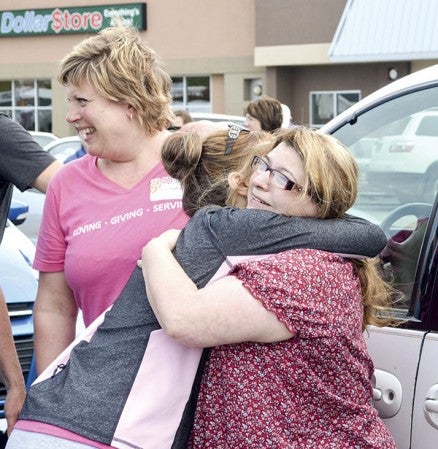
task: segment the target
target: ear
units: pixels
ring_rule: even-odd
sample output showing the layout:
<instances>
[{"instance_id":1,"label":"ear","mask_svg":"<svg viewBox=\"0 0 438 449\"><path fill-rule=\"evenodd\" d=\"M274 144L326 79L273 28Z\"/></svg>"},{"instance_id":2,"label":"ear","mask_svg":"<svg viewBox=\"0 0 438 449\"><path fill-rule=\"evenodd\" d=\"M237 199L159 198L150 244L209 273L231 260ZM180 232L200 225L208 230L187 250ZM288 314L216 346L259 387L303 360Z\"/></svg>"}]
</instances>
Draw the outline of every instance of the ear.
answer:
<instances>
[{"instance_id":1,"label":"ear","mask_svg":"<svg viewBox=\"0 0 438 449\"><path fill-rule=\"evenodd\" d=\"M132 119L137 117L137 111L130 105L129 104L126 111L128 119L132 120Z\"/></svg>"},{"instance_id":2,"label":"ear","mask_svg":"<svg viewBox=\"0 0 438 449\"><path fill-rule=\"evenodd\" d=\"M240 195L246 197L247 197L248 193L248 186L242 176L239 172L231 172L228 176L228 182L230 189L235 191Z\"/></svg>"}]
</instances>

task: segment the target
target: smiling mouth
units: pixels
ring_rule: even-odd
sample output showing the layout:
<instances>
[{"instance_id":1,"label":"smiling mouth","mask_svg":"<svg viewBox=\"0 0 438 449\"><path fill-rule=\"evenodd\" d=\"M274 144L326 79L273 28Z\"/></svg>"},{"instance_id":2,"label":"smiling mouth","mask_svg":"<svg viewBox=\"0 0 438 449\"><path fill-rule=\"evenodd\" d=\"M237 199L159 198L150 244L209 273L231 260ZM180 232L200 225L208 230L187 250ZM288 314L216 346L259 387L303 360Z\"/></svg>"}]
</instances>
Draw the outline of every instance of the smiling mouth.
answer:
<instances>
[{"instance_id":1,"label":"smiling mouth","mask_svg":"<svg viewBox=\"0 0 438 449\"><path fill-rule=\"evenodd\" d=\"M272 206L256 196L252 195L251 199L252 201L252 202L264 205L270 207Z\"/></svg>"},{"instance_id":2,"label":"smiling mouth","mask_svg":"<svg viewBox=\"0 0 438 449\"><path fill-rule=\"evenodd\" d=\"M78 133L80 138L85 140L87 137L95 133L95 128L89 127L87 128L85 128L78 130Z\"/></svg>"}]
</instances>

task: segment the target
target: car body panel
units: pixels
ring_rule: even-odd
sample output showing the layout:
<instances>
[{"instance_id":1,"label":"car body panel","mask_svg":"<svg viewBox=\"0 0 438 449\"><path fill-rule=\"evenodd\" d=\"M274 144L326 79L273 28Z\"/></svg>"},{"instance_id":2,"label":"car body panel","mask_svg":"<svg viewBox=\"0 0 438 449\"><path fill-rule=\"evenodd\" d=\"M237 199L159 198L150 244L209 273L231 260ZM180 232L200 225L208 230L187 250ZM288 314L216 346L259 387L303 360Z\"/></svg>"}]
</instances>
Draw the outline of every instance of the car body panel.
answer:
<instances>
[{"instance_id":1,"label":"car body panel","mask_svg":"<svg viewBox=\"0 0 438 449\"><path fill-rule=\"evenodd\" d=\"M26 380L31 368L33 353L33 306L36 295L38 283L38 272L30 267L35 254L35 245L17 228L9 220L0 247L0 285L4 294L9 314L13 336L24 378ZM4 401L6 390L0 381L0 418L4 417Z\"/></svg>"},{"instance_id":2,"label":"car body panel","mask_svg":"<svg viewBox=\"0 0 438 449\"><path fill-rule=\"evenodd\" d=\"M20 230L36 244L45 201L45 195L36 189L32 188L21 192L18 188L14 187L12 200L28 205L28 209L27 216L24 222L20 224Z\"/></svg>"},{"instance_id":3,"label":"car body panel","mask_svg":"<svg viewBox=\"0 0 438 449\"><path fill-rule=\"evenodd\" d=\"M366 336L367 346L376 368L384 372L393 374L396 372L395 376L402 386L401 396L396 397L395 388L391 385L383 389L379 388L382 392L382 398L374 401L374 404L382 416L382 409L386 411L386 406L397 401L401 401L401 406L393 416L385 418L385 422L395 439L396 443L398 449L410 446L405 446L410 438L410 426L405 424L411 421L412 405L414 401L414 388L404 388L405 385L414 385L417 368L417 364L412 364L412 360L417 361L421 348L424 332L402 329L396 331L390 328L371 328L368 335ZM393 349L403 346L403 358L400 360L400 353Z\"/></svg>"},{"instance_id":4,"label":"car body panel","mask_svg":"<svg viewBox=\"0 0 438 449\"><path fill-rule=\"evenodd\" d=\"M385 270L390 269L396 287L403 294L394 313L400 319L398 327L371 328L365 334L368 347L375 365L374 384L374 405L394 436L398 449L431 449L437 447L438 435L438 188L438 173L429 178L432 168L438 165L438 129L430 128L428 137L414 136L422 118L435 116L438 105L438 64L395 81L360 101L322 127L319 132L332 134L347 146L356 156L360 170L359 195L351 212L381 225L390 238L382 256ZM409 149L404 146L415 140L418 149Z\"/></svg>"},{"instance_id":5,"label":"car body panel","mask_svg":"<svg viewBox=\"0 0 438 449\"><path fill-rule=\"evenodd\" d=\"M412 448L419 449L428 449L433 446L429 443L433 441L437 442L438 422L438 413L429 413L426 409L426 402L431 396L430 390L433 389L433 398L438 400L438 384L437 371L438 349L438 337L437 333L429 333L425 335L417 376L415 400L413 404L412 443Z\"/></svg>"}]
</instances>

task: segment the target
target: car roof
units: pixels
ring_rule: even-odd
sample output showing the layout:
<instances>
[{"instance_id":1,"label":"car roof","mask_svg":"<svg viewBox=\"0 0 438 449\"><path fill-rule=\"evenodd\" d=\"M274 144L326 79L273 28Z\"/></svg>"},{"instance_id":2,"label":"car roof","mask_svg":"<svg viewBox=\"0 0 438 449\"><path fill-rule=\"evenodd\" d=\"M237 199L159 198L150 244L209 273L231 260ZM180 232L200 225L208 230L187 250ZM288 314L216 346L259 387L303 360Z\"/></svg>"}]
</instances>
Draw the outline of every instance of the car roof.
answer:
<instances>
[{"instance_id":1,"label":"car roof","mask_svg":"<svg viewBox=\"0 0 438 449\"><path fill-rule=\"evenodd\" d=\"M223 121L229 121L234 122L238 124L242 124L245 120L245 117L236 115L220 114L214 113L192 112L190 114L195 121L200 120Z\"/></svg>"},{"instance_id":2,"label":"car roof","mask_svg":"<svg viewBox=\"0 0 438 449\"><path fill-rule=\"evenodd\" d=\"M62 137L52 142L51 142L44 146L44 149L48 151L55 146L56 146L64 142L75 142L80 141L80 140L79 136L75 135L74 136Z\"/></svg>"}]
</instances>

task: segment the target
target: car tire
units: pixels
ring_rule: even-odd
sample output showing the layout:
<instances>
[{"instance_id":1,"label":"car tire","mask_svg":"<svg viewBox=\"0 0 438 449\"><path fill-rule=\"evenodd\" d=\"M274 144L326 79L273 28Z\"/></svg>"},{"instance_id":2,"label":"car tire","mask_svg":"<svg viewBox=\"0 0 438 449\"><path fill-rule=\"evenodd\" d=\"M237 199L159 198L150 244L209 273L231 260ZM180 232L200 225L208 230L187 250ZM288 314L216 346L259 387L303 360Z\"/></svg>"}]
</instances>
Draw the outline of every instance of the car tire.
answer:
<instances>
[{"instance_id":1,"label":"car tire","mask_svg":"<svg viewBox=\"0 0 438 449\"><path fill-rule=\"evenodd\" d=\"M438 165L428 170L424 187L423 196L424 194L424 201L433 204L434 201L438 192Z\"/></svg>"}]
</instances>

